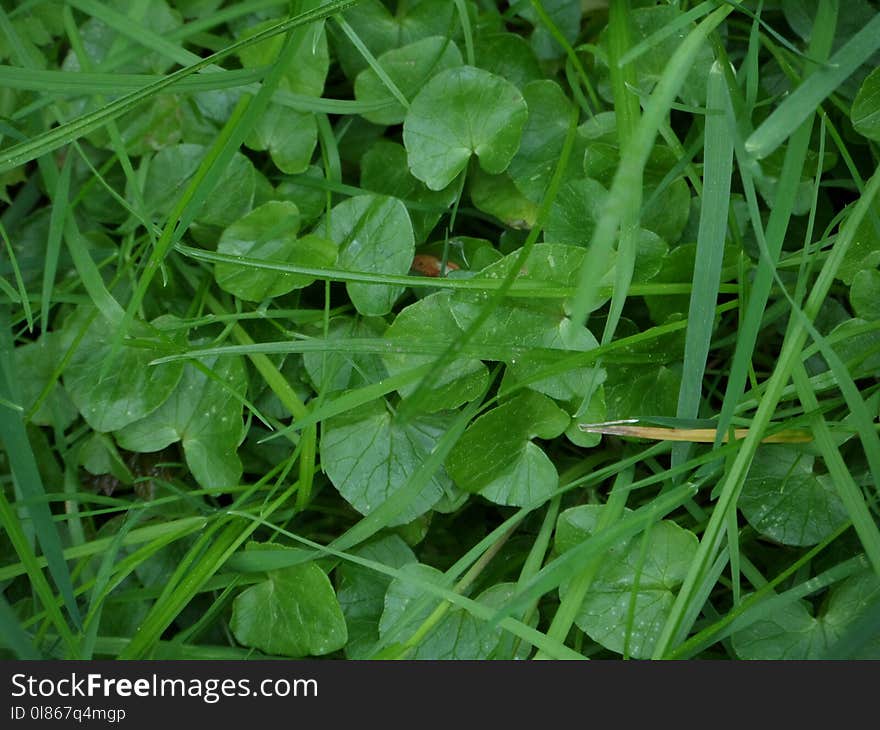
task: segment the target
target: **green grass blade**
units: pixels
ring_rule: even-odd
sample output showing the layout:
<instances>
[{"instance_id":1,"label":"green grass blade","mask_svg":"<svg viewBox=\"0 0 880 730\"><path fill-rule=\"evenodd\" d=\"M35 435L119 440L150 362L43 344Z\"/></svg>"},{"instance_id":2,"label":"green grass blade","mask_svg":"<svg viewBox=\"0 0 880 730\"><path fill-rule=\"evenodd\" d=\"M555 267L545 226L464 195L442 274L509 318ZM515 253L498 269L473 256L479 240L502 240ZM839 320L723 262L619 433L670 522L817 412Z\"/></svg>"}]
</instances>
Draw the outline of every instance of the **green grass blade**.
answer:
<instances>
[{"instance_id":1,"label":"green grass blade","mask_svg":"<svg viewBox=\"0 0 880 730\"><path fill-rule=\"evenodd\" d=\"M124 311L122 307L107 289L102 276L90 253L85 239L80 232L72 216L68 215L65 221L65 241L83 286L94 305L112 326L119 327L123 321Z\"/></svg>"},{"instance_id":2,"label":"green grass blade","mask_svg":"<svg viewBox=\"0 0 880 730\"><path fill-rule=\"evenodd\" d=\"M24 571L28 576L31 588L46 610L50 620L66 648L68 656L76 656L78 651L77 638L65 620L55 601L55 594L42 572L28 539L21 527L20 521L2 491L0 491L0 524L22 564Z\"/></svg>"},{"instance_id":3,"label":"green grass blade","mask_svg":"<svg viewBox=\"0 0 880 730\"><path fill-rule=\"evenodd\" d=\"M41 311L40 322L45 331L49 326L49 313L60 251L65 219L67 211L73 157L68 153L57 182L52 199L52 205L44 271L43 276L41 298Z\"/></svg>"},{"instance_id":4,"label":"green grass blade","mask_svg":"<svg viewBox=\"0 0 880 730\"><path fill-rule=\"evenodd\" d=\"M28 330L33 331L33 315L30 303L30 297L25 286L15 252L7 234L5 227L0 222L0 237L2 237L4 246L12 268L14 277L16 282L18 300L21 304L25 318L28 324Z\"/></svg>"},{"instance_id":5,"label":"green grass blade","mask_svg":"<svg viewBox=\"0 0 880 730\"><path fill-rule=\"evenodd\" d=\"M455 4L465 43L465 57L468 65L475 66L474 36L467 4L462 0L453 0Z\"/></svg>"},{"instance_id":6,"label":"green grass blade","mask_svg":"<svg viewBox=\"0 0 880 730\"><path fill-rule=\"evenodd\" d=\"M80 612L75 600L71 576L63 554L62 541L48 505L44 500L45 490L21 413L10 409L0 409L0 435L15 482L26 504L26 510L53 579L62 596L72 623L78 627L81 623ZM14 364L13 344L8 328L7 315L4 310L0 316L0 397L14 403L18 401L17 375Z\"/></svg>"},{"instance_id":7,"label":"green grass blade","mask_svg":"<svg viewBox=\"0 0 880 730\"><path fill-rule=\"evenodd\" d=\"M710 348L727 230L733 157L733 146L725 116L727 90L722 68L716 61L709 72L707 95L707 112L704 139L704 181L694 270L693 287L690 298L681 385L676 412L678 418L689 419L697 418L702 395L703 378ZM674 466L686 460L689 449L686 444L673 446L672 458Z\"/></svg>"},{"instance_id":8,"label":"green grass blade","mask_svg":"<svg viewBox=\"0 0 880 730\"><path fill-rule=\"evenodd\" d=\"M632 12L629 0L612 0L609 9L609 63L619 146L621 150L628 149L637 132L640 116L639 99L633 91L637 86L636 69L632 64L621 64L619 60L631 45L630 17ZM638 175L621 211L620 222L620 233L615 264L614 284L611 301L601 340L604 345L611 341L621 317L631 283L635 264L640 214L642 206L643 170L639 168Z\"/></svg>"},{"instance_id":9,"label":"green grass blade","mask_svg":"<svg viewBox=\"0 0 880 730\"><path fill-rule=\"evenodd\" d=\"M362 56L369 66L375 73L389 91L405 109L409 109L410 102L394 82L388 75L378 61L363 42L354 29L341 16L337 16L333 19Z\"/></svg>"}]
</instances>

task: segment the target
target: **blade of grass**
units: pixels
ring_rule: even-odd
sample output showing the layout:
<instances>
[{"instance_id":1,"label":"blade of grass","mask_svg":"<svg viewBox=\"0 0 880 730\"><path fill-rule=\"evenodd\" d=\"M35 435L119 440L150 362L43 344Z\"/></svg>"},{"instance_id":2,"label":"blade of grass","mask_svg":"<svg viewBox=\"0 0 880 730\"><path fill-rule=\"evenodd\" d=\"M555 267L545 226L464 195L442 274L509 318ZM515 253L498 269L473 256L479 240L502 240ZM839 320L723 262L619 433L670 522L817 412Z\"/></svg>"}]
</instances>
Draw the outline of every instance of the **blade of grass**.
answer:
<instances>
[{"instance_id":1,"label":"blade of grass","mask_svg":"<svg viewBox=\"0 0 880 730\"><path fill-rule=\"evenodd\" d=\"M21 412L9 409L0 409L0 435L14 480L24 500L33 500L25 508L33 526L37 540L46 559L48 568L57 588L62 596L71 622L78 628L81 624L81 617L75 600L71 575L63 555L62 542L47 503L43 501L45 489L27 433ZM18 377L14 364L13 342L8 329L7 314L4 308L0 313L0 397L14 403L18 401ZM12 525L6 524L6 530L12 529ZM73 635L67 631L69 639ZM55 619L60 620L60 613Z\"/></svg>"},{"instance_id":2,"label":"blade of grass","mask_svg":"<svg viewBox=\"0 0 880 730\"><path fill-rule=\"evenodd\" d=\"M72 215L67 215L64 226L65 230L64 238L81 282L92 302L109 324L115 328L121 326L124 316L124 310L108 290L104 282L103 278L88 249L86 241L80 232Z\"/></svg>"},{"instance_id":3,"label":"blade of grass","mask_svg":"<svg viewBox=\"0 0 880 730\"><path fill-rule=\"evenodd\" d=\"M844 505L854 528L860 539L866 555L876 571L880 574L880 531L866 503L862 491L853 479L837 446L827 423L819 408L819 403L809 384L807 373L802 363L796 362L792 371L792 377L799 396L806 410L812 412L811 427L816 437L816 441L835 488Z\"/></svg>"},{"instance_id":4,"label":"blade of grass","mask_svg":"<svg viewBox=\"0 0 880 730\"><path fill-rule=\"evenodd\" d=\"M71 6L96 19L121 34L126 38L132 40L143 49L149 49L183 66L191 65L202 61L200 57L166 38L155 33L143 25L135 21L127 15L94 0L68 0L66 6Z\"/></svg>"},{"instance_id":5,"label":"blade of grass","mask_svg":"<svg viewBox=\"0 0 880 730\"><path fill-rule=\"evenodd\" d=\"M85 630L80 649L80 654L78 658L86 660L92 659L100 625L100 621L107 596L107 589L110 584L116 561L125 539L132 529L145 515L145 511L127 511L117 533L112 537L112 541L108 549L103 555L93 583L88 612L84 626Z\"/></svg>"},{"instance_id":6,"label":"blade of grass","mask_svg":"<svg viewBox=\"0 0 880 730\"><path fill-rule=\"evenodd\" d=\"M472 29L467 5L464 0L452 0L455 4L465 43L465 55L467 64L472 66L476 65L475 58L473 30Z\"/></svg>"},{"instance_id":7,"label":"blade of grass","mask_svg":"<svg viewBox=\"0 0 880 730\"><path fill-rule=\"evenodd\" d=\"M77 637L70 628L55 601L55 593L43 574L36 556L32 550L28 540L22 529L18 518L13 511L2 490L0 490L0 522L29 579L31 588L46 610L50 620L66 648L67 656L77 656L78 648Z\"/></svg>"},{"instance_id":8,"label":"blade of grass","mask_svg":"<svg viewBox=\"0 0 880 730\"><path fill-rule=\"evenodd\" d=\"M45 332L49 325L49 313L60 251L65 219L67 211L72 165L72 157L69 153L65 159L53 193L44 269L43 273L41 299L41 314L40 319L42 328Z\"/></svg>"},{"instance_id":9,"label":"blade of grass","mask_svg":"<svg viewBox=\"0 0 880 730\"><path fill-rule=\"evenodd\" d=\"M697 418L702 397L703 378L711 343L728 221L733 155L733 146L724 114L727 90L721 65L716 61L710 69L707 85L707 111L704 138L703 191L694 268L693 287L689 301L684 360L676 414L678 418ZM672 464L677 465L687 460L689 446L673 447Z\"/></svg>"},{"instance_id":10,"label":"blade of grass","mask_svg":"<svg viewBox=\"0 0 880 730\"><path fill-rule=\"evenodd\" d=\"M609 7L608 41L609 51L609 62L616 126L620 150L628 149L637 131L640 118L639 98L631 91L637 84L635 68L632 64L621 64L619 60L631 45L630 17L632 12L629 0L611 0ZM633 186L620 213L620 229L615 266L614 283L610 305L601 340L604 345L612 340L621 316L631 283L635 264L640 215L642 204L643 168L639 168L632 180ZM592 393L592 387L587 390Z\"/></svg>"},{"instance_id":11,"label":"blade of grass","mask_svg":"<svg viewBox=\"0 0 880 730\"><path fill-rule=\"evenodd\" d=\"M134 529L123 539L123 545L127 547L156 539L164 535L171 534L176 539L203 530L207 523L207 518L199 516L197 517L188 517ZM107 550L113 542L111 537L98 538L84 544L65 549L63 555L65 560L76 560L99 554ZM26 566L22 563L19 563L0 567L0 581L10 580L27 572ZM47 561L45 557L36 557L35 566L40 569L46 567Z\"/></svg>"},{"instance_id":12,"label":"blade of grass","mask_svg":"<svg viewBox=\"0 0 880 730\"><path fill-rule=\"evenodd\" d=\"M18 299L22 306L25 318L27 322L29 331L33 331L33 314L30 305L30 297L25 286L13 247L9 239L4 226L0 222L0 237L2 237L5 249L11 265L16 283Z\"/></svg>"},{"instance_id":13,"label":"blade of grass","mask_svg":"<svg viewBox=\"0 0 880 730\"><path fill-rule=\"evenodd\" d=\"M389 91L405 109L409 109L410 104L406 97L388 75L377 60L366 46L352 27L340 16L335 16L334 21L348 38L358 51L370 67Z\"/></svg>"}]
</instances>

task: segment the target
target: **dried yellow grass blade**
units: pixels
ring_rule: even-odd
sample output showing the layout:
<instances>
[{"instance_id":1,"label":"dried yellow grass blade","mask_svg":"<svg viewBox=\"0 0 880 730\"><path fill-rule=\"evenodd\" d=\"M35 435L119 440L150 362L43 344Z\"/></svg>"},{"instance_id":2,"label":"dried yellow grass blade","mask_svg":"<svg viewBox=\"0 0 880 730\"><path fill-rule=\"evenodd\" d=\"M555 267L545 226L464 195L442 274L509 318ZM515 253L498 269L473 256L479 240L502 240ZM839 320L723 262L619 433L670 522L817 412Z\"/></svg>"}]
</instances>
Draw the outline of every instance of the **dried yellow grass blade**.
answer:
<instances>
[{"instance_id":1,"label":"dried yellow grass blade","mask_svg":"<svg viewBox=\"0 0 880 730\"><path fill-rule=\"evenodd\" d=\"M580 430L584 432L633 437L646 439L700 443L714 443L717 435L717 429L705 428L683 429L633 425L635 421L610 421L601 423L579 424ZM762 439L762 443L805 443L813 440L812 434L808 431L793 429L788 429L768 436ZM744 439L749 430L745 428L736 428L734 432L734 439ZM724 434L722 441L726 443L729 439L729 434Z\"/></svg>"}]
</instances>

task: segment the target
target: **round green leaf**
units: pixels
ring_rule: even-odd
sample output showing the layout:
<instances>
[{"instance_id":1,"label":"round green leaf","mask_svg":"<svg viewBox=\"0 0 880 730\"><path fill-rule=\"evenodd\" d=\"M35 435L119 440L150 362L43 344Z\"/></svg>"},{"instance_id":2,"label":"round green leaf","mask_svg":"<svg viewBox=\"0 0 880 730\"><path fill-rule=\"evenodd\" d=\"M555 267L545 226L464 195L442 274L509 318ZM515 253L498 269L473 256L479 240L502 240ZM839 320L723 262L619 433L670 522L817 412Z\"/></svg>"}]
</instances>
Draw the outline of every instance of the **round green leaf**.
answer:
<instances>
[{"instance_id":1,"label":"round green leaf","mask_svg":"<svg viewBox=\"0 0 880 730\"><path fill-rule=\"evenodd\" d=\"M105 432L119 429L144 417L158 408L171 394L180 381L183 371L183 361L153 366L151 360L168 353L157 332L165 318L154 321L158 328L137 321L131 329L132 335L142 339L138 347L124 345L117 352L113 366L104 373L104 365L113 350L114 328L90 307L82 307L75 312L65 325L65 350L83 326L88 328L63 373L65 388L79 411L91 427L97 431ZM183 344L183 330L173 338L179 346ZM154 348L143 346L151 339L155 342Z\"/></svg>"},{"instance_id":2,"label":"round green leaf","mask_svg":"<svg viewBox=\"0 0 880 730\"><path fill-rule=\"evenodd\" d=\"M225 488L238 484L242 473L242 465L237 453L244 431L241 399L246 389L246 371L243 359L239 357L214 357L201 360L203 367L213 371L213 378L191 363L187 363L183 375L174 391L160 407L144 418L129 425L115 433L117 441L122 447L132 451L147 452L158 451L177 441L182 442L188 467L199 484L206 488Z\"/></svg>"},{"instance_id":3,"label":"round green leaf","mask_svg":"<svg viewBox=\"0 0 880 730\"><path fill-rule=\"evenodd\" d=\"M217 249L221 253L277 263L286 263L301 266L319 268L330 266L335 262L337 251L333 242L315 235L297 239L300 219L297 205L286 201L270 201L257 208L223 231ZM279 296L312 283L314 279L306 276L251 267L243 263L218 263L215 267L215 278L221 288L245 300L256 301Z\"/></svg>"},{"instance_id":4,"label":"round green leaf","mask_svg":"<svg viewBox=\"0 0 880 730\"><path fill-rule=\"evenodd\" d=\"M533 50L527 41L516 33L494 33L484 36L476 47L476 65L496 75L503 77L521 89L528 83L542 78L541 68Z\"/></svg>"},{"instance_id":5,"label":"round green leaf","mask_svg":"<svg viewBox=\"0 0 880 730\"><path fill-rule=\"evenodd\" d=\"M271 103L255 124L244 143L250 148L256 150L268 150L272 161L279 170L287 174L297 174L305 172L308 168L317 142L317 125L314 114L299 112L277 104Z\"/></svg>"},{"instance_id":6,"label":"round green leaf","mask_svg":"<svg viewBox=\"0 0 880 730\"><path fill-rule=\"evenodd\" d=\"M412 225L404 203L395 198L371 194L352 197L335 206L329 213L329 237L339 245L340 249L337 266L344 270L400 275L408 273L414 256L415 246ZM362 315L379 316L388 313L405 288L395 285L348 283L346 287L353 304ZM317 231L326 230L319 224Z\"/></svg>"},{"instance_id":7,"label":"round green leaf","mask_svg":"<svg viewBox=\"0 0 880 730\"><path fill-rule=\"evenodd\" d=\"M236 639L242 644L273 655L293 657L328 654L343 647L347 640L346 623L332 586L326 574L314 563L305 563L267 573L267 579L246 589L234 599L230 627Z\"/></svg>"},{"instance_id":8,"label":"round green leaf","mask_svg":"<svg viewBox=\"0 0 880 730\"><path fill-rule=\"evenodd\" d=\"M751 525L759 532L774 540L787 545L804 546L818 543L830 535L848 519L847 512L838 495L832 480L827 474L814 474L814 457L787 446L768 445L760 448L754 458L738 504L741 511Z\"/></svg>"},{"instance_id":9,"label":"round green leaf","mask_svg":"<svg viewBox=\"0 0 880 730\"><path fill-rule=\"evenodd\" d=\"M537 438L550 439L560 435L569 424L569 416L545 396L527 390L477 418L468 428L447 457L446 466L449 473L458 486L467 491L478 492L487 499L502 505L524 506L549 495L558 485L558 475L552 460L530 439Z\"/></svg>"},{"instance_id":10,"label":"round green leaf","mask_svg":"<svg viewBox=\"0 0 880 730\"><path fill-rule=\"evenodd\" d=\"M456 45L446 37L432 36L384 53L376 61L407 99L411 99L432 76L443 70L462 65L461 55ZM369 66L355 78L354 89L356 99L371 104L385 102L389 105L379 111L365 112L361 115L374 124L389 125L403 123L406 111L373 69Z\"/></svg>"},{"instance_id":11,"label":"round green leaf","mask_svg":"<svg viewBox=\"0 0 880 730\"><path fill-rule=\"evenodd\" d=\"M390 413L384 402L374 401L327 421L323 428L320 449L322 468L341 495L361 514L369 514L406 485L408 480L428 457L448 427L450 417L443 415L421 416L402 422ZM398 525L407 523L426 512L438 502L450 485L448 476L442 469L435 473L423 491L397 514L390 524Z\"/></svg>"},{"instance_id":12,"label":"round green leaf","mask_svg":"<svg viewBox=\"0 0 880 730\"><path fill-rule=\"evenodd\" d=\"M463 66L438 73L425 85L413 100L405 118L403 137L412 173L434 191L448 186L466 166L471 156L476 155L483 170L493 174L501 173L507 168L518 148L528 113L525 101L517 88L503 78L471 66Z\"/></svg>"},{"instance_id":13,"label":"round green leaf","mask_svg":"<svg viewBox=\"0 0 880 730\"><path fill-rule=\"evenodd\" d=\"M626 650L634 658L649 658L668 617L676 595L697 552L698 540L694 534L670 521L664 520L650 526L647 546L643 546L644 537L640 536L622 542L606 552L575 620L578 627L604 647L621 654ZM568 509L561 514L557 522L556 549L562 553L589 538L594 533L604 506L586 505ZM563 584L560 588L560 597L564 600L570 586Z\"/></svg>"}]
</instances>

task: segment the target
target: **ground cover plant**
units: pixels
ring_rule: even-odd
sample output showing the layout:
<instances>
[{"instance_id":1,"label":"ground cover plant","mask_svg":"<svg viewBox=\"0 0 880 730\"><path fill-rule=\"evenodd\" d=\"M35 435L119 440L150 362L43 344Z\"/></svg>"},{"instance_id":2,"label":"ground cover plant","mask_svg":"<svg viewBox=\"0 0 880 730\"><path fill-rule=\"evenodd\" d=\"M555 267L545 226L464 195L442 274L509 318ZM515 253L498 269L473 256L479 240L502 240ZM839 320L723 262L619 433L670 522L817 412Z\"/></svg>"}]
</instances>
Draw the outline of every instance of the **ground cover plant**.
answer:
<instances>
[{"instance_id":1,"label":"ground cover plant","mask_svg":"<svg viewBox=\"0 0 880 730\"><path fill-rule=\"evenodd\" d=\"M0 650L5 656L79 659L317 657L357 659L880 658L880 434L880 174L880 12L870 0L669 0L242 0L0 0L0 299L0 525Z\"/></svg>"}]
</instances>

